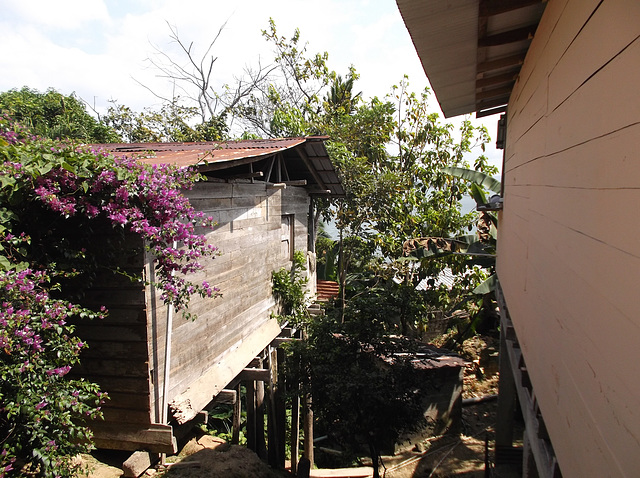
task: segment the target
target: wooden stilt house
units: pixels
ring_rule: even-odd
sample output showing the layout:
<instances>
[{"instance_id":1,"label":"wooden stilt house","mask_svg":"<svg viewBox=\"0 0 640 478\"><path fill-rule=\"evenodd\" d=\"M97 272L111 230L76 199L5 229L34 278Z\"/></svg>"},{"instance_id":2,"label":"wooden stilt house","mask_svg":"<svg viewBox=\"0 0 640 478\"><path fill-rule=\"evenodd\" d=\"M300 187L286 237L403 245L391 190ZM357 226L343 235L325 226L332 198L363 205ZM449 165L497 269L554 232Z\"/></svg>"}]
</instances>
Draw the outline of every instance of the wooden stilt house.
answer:
<instances>
[{"instance_id":1,"label":"wooden stilt house","mask_svg":"<svg viewBox=\"0 0 640 478\"><path fill-rule=\"evenodd\" d=\"M172 163L184 166L195 165L207 178L187 193L193 206L217 220L216 228L207 234L208 241L219 248L221 255L207 262L195 280L205 280L221 289L222 297L214 299L193 298L189 309L199 317L193 322L173 313L162 301L153 286L110 279L94 287L88 297L89 302L109 307L108 319L80 325L77 333L90 344L78 372L99 383L111 398L104 408L105 420L92 425L96 445L101 448L171 453L176 451L175 427L189 422L228 386L237 384L243 371L281 335L282 327L271 315L275 305L271 289L271 272L291 265L293 251L300 250L307 254L309 270L315 268L313 203L316 197L338 197L344 193L326 151L323 137L211 143L113 144L104 146L117 155L136 155L146 163ZM151 258L140 253L129 254L123 250L122 264L153 281L154 270ZM254 370L256 376L268 376L269 370ZM315 292L315 283L310 280L310 293Z\"/></svg>"}]
</instances>

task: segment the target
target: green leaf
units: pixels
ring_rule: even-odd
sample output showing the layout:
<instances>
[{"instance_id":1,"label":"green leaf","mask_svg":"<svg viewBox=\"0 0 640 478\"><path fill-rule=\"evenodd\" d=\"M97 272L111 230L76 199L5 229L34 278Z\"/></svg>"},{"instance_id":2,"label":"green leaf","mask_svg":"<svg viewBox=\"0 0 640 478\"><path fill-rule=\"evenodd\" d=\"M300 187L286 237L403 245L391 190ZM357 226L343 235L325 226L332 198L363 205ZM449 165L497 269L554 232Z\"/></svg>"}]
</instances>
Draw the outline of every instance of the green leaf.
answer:
<instances>
[{"instance_id":1,"label":"green leaf","mask_svg":"<svg viewBox=\"0 0 640 478\"><path fill-rule=\"evenodd\" d=\"M61 165L62 168L70 172L74 173L76 168L67 162L65 161L63 161Z\"/></svg>"},{"instance_id":2,"label":"green leaf","mask_svg":"<svg viewBox=\"0 0 640 478\"><path fill-rule=\"evenodd\" d=\"M9 222L18 218L14 211L4 208L0 208L0 222L5 223Z\"/></svg>"},{"instance_id":3,"label":"green leaf","mask_svg":"<svg viewBox=\"0 0 640 478\"><path fill-rule=\"evenodd\" d=\"M473 290L473 294L483 295L487 294L491 292L495 291L497 283L497 276L498 275L494 274L488 278L482 283Z\"/></svg>"},{"instance_id":4,"label":"green leaf","mask_svg":"<svg viewBox=\"0 0 640 478\"><path fill-rule=\"evenodd\" d=\"M464 179L499 194L501 191L501 183L494 178L481 172L464 168L456 167L444 167L442 171L452 176Z\"/></svg>"},{"instance_id":5,"label":"green leaf","mask_svg":"<svg viewBox=\"0 0 640 478\"><path fill-rule=\"evenodd\" d=\"M0 256L0 269L5 271L11 269L11 264L10 262L5 256L1 255Z\"/></svg>"},{"instance_id":6,"label":"green leaf","mask_svg":"<svg viewBox=\"0 0 640 478\"><path fill-rule=\"evenodd\" d=\"M488 202L486 198L486 196L482 190L477 184L473 183L470 186L470 194L478 206L482 206Z\"/></svg>"},{"instance_id":7,"label":"green leaf","mask_svg":"<svg viewBox=\"0 0 640 478\"><path fill-rule=\"evenodd\" d=\"M16 182L15 178L14 177L3 174L4 175L0 175L0 186L1 188L5 188L7 186L13 186Z\"/></svg>"},{"instance_id":8,"label":"green leaf","mask_svg":"<svg viewBox=\"0 0 640 478\"><path fill-rule=\"evenodd\" d=\"M44 175L48 173L53 168L53 164L46 162L37 167L36 166L36 170L40 175Z\"/></svg>"}]
</instances>

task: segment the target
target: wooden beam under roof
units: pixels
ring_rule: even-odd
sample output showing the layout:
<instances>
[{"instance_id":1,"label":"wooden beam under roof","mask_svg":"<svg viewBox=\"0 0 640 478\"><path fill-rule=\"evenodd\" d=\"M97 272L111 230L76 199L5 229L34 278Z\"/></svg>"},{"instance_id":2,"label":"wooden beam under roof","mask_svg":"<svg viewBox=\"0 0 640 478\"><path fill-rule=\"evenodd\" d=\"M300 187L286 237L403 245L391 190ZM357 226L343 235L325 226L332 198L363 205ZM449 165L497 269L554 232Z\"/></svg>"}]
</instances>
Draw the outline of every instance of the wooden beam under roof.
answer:
<instances>
[{"instance_id":1,"label":"wooden beam under roof","mask_svg":"<svg viewBox=\"0 0 640 478\"><path fill-rule=\"evenodd\" d=\"M497 97L490 99L478 101L476 103L476 111L486 110L497 107L502 106L507 104L510 96L510 93L499 97Z\"/></svg>"},{"instance_id":2,"label":"wooden beam under roof","mask_svg":"<svg viewBox=\"0 0 640 478\"><path fill-rule=\"evenodd\" d=\"M507 86L501 87L479 92L476 93L476 101L480 102L484 100L491 100L495 98L500 97L509 96L511 92L513 84Z\"/></svg>"},{"instance_id":3,"label":"wooden beam under roof","mask_svg":"<svg viewBox=\"0 0 640 478\"><path fill-rule=\"evenodd\" d=\"M227 169L231 166L235 167L252 163L273 157L275 153L274 154L262 156L250 156L245 158L237 159L226 161L213 161L209 162L205 161L198 164L197 167L200 172L210 172Z\"/></svg>"},{"instance_id":4,"label":"wooden beam under roof","mask_svg":"<svg viewBox=\"0 0 640 478\"><path fill-rule=\"evenodd\" d=\"M524 59L526 55L526 49L522 52L510 56L478 63L477 68L477 73L483 73L489 71L512 67L516 66L520 66L524 63Z\"/></svg>"},{"instance_id":5,"label":"wooden beam under roof","mask_svg":"<svg viewBox=\"0 0 640 478\"><path fill-rule=\"evenodd\" d=\"M496 87L502 85L510 84L516 80L518 75L518 71L511 71L503 74L480 78L476 80L476 88L478 89Z\"/></svg>"},{"instance_id":6,"label":"wooden beam under roof","mask_svg":"<svg viewBox=\"0 0 640 478\"><path fill-rule=\"evenodd\" d=\"M547 0L481 0L479 6L479 17L485 17L492 16L516 10L533 5L544 3Z\"/></svg>"},{"instance_id":7,"label":"wooden beam under roof","mask_svg":"<svg viewBox=\"0 0 640 478\"><path fill-rule=\"evenodd\" d=\"M318 185L323 190L331 190L326 185L322 179L319 174L305 150L301 148L297 148L296 152L303 161L311 173L314 179Z\"/></svg>"},{"instance_id":8,"label":"wooden beam under roof","mask_svg":"<svg viewBox=\"0 0 640 478\"><path fill-rule=\"evenodd\" d=\"M478 107L476 114L476 118L480 118L493 115L495 114L502 113L506 112L507 108L506 104L503 105L498 107L486 109L479 109Z\"/></svg>"},{"instance_id":9,"label":"wooden beam under roof","mask_svg":"<svg viewBox=\"0 0 640 478\"><path fill-rule=\"evenodd\" d=\"M478 39L478 47L485 47L505 45L522 41L534 39L533 37L537 28L537 24L533 24L527 26L491 35Z\"/></svg>"}]
</instances>

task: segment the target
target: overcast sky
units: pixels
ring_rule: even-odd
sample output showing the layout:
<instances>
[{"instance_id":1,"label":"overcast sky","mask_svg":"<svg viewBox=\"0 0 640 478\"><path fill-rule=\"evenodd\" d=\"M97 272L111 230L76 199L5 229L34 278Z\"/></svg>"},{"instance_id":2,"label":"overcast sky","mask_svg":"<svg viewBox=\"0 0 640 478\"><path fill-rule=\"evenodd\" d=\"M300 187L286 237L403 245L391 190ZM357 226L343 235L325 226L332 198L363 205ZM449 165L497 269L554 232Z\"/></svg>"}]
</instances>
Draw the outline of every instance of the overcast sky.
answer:
<instances>
[{"instance_id":1,"label":"overcast sky","mask_svg":"<svg viewBox=\"0 0 640 478\"><path fill-rule=\"evenodd\" d=\"M361 76L355 87L364 97L383 96L407 74L413 90L420 91L428 82L394 0L31 0L0 0L0 91L27 86L43 91L51 87L65 94L73 93L103 111L111 98L138 111L147 106L157 106L158 100L135 80L151 86L158 91L168 87L145 60L154 54L153 44L167 53L172 51L167 23L173 25L186 42L193 42L197 53L208 45L223 24L227 23L212 52L218 59L215 64L215 81L220 85L233 82L233 77L241 74L245 65L256 65L259 60L270 58L270 48L260 33L268 27L269 17L273 18L280 35L291 36L298 27L310 53L328 51L330 68L344 75L353 64ZM492 147L497 120L496 116L483 119L492 137ZM502 153L490 147L487 153L498 166ZM440 111L436 99L432 97L433 110Z\"/></svg>"}]
</instances>

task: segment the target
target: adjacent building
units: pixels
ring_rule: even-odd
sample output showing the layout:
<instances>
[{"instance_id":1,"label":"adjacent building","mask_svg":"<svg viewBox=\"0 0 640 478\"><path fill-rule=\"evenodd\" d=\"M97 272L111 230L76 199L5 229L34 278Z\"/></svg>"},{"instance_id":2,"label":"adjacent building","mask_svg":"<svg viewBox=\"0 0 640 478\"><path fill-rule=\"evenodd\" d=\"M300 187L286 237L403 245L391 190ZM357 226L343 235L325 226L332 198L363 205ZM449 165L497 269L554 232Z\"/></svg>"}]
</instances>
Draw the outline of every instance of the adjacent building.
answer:
<instances>
[{"instance_id":1,"label":"adjacent building","mask_svg":"<svg viewBox=\"0 0 640 478\"><path fill-rule=\"evenodd\" d=\"M496 439L498 462L511 446L510 418L516 395L526 423L524 472L532 476L598 477L605 476L637 477L640 466L640 382L635 374L640 362L640 293L640 254L638 250L640 223L636 209L640 194L640 1L626 0L396 0L445 117L473 113L479 116L502 113L499 141L504 148L503 182L503 206L499 219L497 271L499 276L503 340L500 415Z\"/></svg>"}]
</instances>

